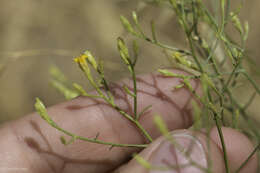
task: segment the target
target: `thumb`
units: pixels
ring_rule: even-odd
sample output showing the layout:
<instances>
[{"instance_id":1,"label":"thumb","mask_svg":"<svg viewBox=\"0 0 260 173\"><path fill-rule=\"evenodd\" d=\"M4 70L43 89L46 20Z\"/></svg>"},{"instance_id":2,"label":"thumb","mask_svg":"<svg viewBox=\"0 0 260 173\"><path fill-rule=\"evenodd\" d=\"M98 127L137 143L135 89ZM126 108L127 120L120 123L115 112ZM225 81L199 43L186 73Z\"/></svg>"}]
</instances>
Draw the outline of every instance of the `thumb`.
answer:
<instances>
[{"instance_id":1,"label":"thumb","mask_svg":"<svg viewBox=\"0 0 260 173\"><path fill-rule=\"evenodd\" d=\"M202 173L206 172L221 173L225 173L225 167L223 157L223 153L217 142L218 138L216 135L211 135L215 133L216 129L214 127L209 138L207 134L200 132L196 132L188 130L176 130L171 133L174 142L171 142L162 137L153 142L151 145L140 153L126 165L117 170L115 173L128 173L132 172L145 173L190 173ZM223 128L223 132L227 143L233 144L227 147L227 152L229 156L229 166L231 169L240 166L235 162L238 158L241 160L245 160L248 155L253 149L251 142L241 133L228 128ZM256 172L257 160L255 155L245 166L241 172Z\"/></svg>"}]
</instances>

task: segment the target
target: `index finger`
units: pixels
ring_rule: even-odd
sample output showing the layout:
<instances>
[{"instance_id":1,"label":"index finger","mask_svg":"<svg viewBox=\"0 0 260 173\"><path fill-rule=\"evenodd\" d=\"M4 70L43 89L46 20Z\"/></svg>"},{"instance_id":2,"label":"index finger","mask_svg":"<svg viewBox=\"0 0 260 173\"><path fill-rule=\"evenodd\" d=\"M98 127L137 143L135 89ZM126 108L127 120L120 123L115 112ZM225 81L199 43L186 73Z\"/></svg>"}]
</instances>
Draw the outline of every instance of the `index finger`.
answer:
<instances>
[{"instance_id":1,"label":"index finger","mask_svg":"<svg viewBox=\"0 0 260 173\"><path fill-rule=\"evenodd\" d=\"M141 149L135 148L114 148L110 151L108 146L85 142L77 140L71 145L65 146L61 143L59 137L63 134L46 123L40 117L34 113L23 118L7 124L0 130L0 134L4 140L0 141L0 146L1 163L6 167L12 166L25 168L32 172L105 172L115 168L127 160L132 153ZM136 126L125 118L117 111L104 102L82 97L53 106L48 109L48 113L57 124L63 128L77 135L93 138L99 133L99 140L116 143L137 144L142 144L147 142ZM191 110L189 103L192 97L190 92L184 88L179 90L173 91L173 86L179 85L181 81L177 78L170 78L162 76L157 73L139 76L137 79L138 112L141 112L148 104L153 106L140 117L140 123L153 139L161 135L153 124L153 114L161 114L169 128L171 130L189 127L192 123ZM122 88L123 85L131 86L130 80L125 80L120 83L114 84L112 86L116 104L126 112L132 115L133 105L132 98L125 93ZM197 81L190 81L196 90L199 86ZM174 70L175 73L183 73L182 71ZM12 159L6 160L6 156Z\"/></svg>"}]
</instances>

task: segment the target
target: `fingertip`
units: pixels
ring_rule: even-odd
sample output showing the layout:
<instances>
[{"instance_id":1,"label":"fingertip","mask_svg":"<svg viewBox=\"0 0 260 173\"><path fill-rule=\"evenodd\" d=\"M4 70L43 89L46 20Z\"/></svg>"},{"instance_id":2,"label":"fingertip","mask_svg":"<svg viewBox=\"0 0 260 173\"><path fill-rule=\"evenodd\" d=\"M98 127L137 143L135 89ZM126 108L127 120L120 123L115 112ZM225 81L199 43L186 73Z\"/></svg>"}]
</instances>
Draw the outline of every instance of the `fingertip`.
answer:
<instances>
[{"instance_id":1,"label":"fingertip","mask_svg":"<svg viewBox=\"0 0 260 173\"><path fill-rule=\"evenodd\" d=\"M228 159L231 171L232 172L236 171L252 152L255 148L252 142L245 135L234 129L226 127L222 127L222 131L226 148L227 152ZM258 159L256 154L253 155L253 156L241 170L239 173L252 173L257 172L257 164ZM211 130L211 134L210 135L212 140L221 148L222 148L221 142L219 136L217 128L216 127Z\"/></svg>"},{"instance_id":2,"label":"fingertip","mask_svg":"<svg viewBox=\"0 0 260 173\"><path fill-rule=\"evenodd\" d=\"M202 133L192 131L188 130L176 130L171 133L175 142L174 144L168 140L163 137L157 139L147 148L140 153L138 155L148 163L151 167L146 167L138 161L134 159L132 160L126 165L117 170L117 173L128 173L132 172L147 173L176 173L180 172L185 173L202 173L206 171L217 173L221 173L225 171L224 166L224 162L222 156L221 151L217 145L208 138ZM210 159L213 165L209 166L209 161ZM207 147L209 143L210 147Z\"/></svg>"}]
</instances>

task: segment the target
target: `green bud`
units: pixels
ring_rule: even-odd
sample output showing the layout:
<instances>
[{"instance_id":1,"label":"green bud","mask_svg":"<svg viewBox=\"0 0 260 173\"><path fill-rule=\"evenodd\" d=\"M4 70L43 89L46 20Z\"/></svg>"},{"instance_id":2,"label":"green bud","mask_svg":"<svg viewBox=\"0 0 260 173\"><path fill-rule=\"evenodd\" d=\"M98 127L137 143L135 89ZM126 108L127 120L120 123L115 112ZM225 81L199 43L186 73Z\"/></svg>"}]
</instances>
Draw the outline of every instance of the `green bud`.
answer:
<instances>
[{"instance_id":1,"label":"green bud","mask_svg":"<svg viewBox=\"0 0 260 173\"><path fill-rule=\"evenodd\" d=\"M230 14L232 23L233 23L235 27L240 33L241 35L243 32L243 30L240 20L237 15L232 12Z\"/></svg>"},{"instance_id":2,"label":"green bud","mask_svg":"<svg viewBox=\"0 0 260 173\"><path fill-rule=\"evenodd\" d=\"M123 16L120 16L121 23L122 23L124 27L129 33L136 34L136 33L133 28L129 21Z\"/></svg>"},{"instance_id":3,"label":"green bud","mask_svg":"<svg viewBox=\"0 0 260 173\"><path fill-rule=\"evenodd\" d=\"M138 25L139 21L138 23L138 17L135 11L133 11L132 14L133 19L136 25Z\"/></svg>"},{"instance_id":4,"label":"green bud","mask_svg":"<svg viewBox=\"0 0 260 173\"><path fill-rule=\"evenodd\" d=\"M117 40L117 43L118 49L120 53L120 55L122 59L126 65L130 65L130 61L129 57L130 57L129 55L128 48L127 48L123 39L119 37Z\"/></svg>"},{"instance_id":5,"label":"green bud","mask_svg":"<svg viewBox=\"0 0 260 173\"><path fill-rule=\"evenodd\" d=\"M86 60L92 65L95 70L99 69L98 68L98 65L95 59L91 53L90 51L86 51L83 53L87 56Z\"/></svg>"},{"instance_id":6,"label":"green bud","mask_svg":"<svg viewBox=\"0 0 260 173\"><path fill-rule=\"evenodd\" d=\"M48 114L45 106L39 98L36 98L36 102L35 105L34 105L37 112L41 117L43 119L49 123L50 125L54 126L55 124Z\"/></svg>"}]
</instances>

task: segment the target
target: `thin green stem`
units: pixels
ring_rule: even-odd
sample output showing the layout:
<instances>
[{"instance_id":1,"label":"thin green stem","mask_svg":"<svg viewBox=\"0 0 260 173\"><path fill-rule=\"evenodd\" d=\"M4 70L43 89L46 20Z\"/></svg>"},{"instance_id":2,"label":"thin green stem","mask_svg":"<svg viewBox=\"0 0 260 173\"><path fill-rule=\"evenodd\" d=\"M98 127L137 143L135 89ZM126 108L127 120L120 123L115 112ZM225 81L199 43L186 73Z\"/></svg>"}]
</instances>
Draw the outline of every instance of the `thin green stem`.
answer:
<instances>
[{"instance_id":1,"label":"thin green stem","mask_svg":"<svg viewBox=\"0 0 260 173\"><path fill-rule=\"evenodd\" d=\"M135 70L133 65L131 65L132 71L132 75L133 85L134 93L133 97L134 101L134 115L136 121L137 119L137 115L138 117L137 110L137 90L136 75Z\"/></svg>"},{"instance_id":2,"label":"thin green stem","mask_svg":"<svg viewBox=\"0 0 260 173\"><path fill-rule=\"evenodd\" d=\"M175 52L179 52L187 55L191 55L191 52L190 52L186 50L181 49L167 45L155 40L153 40L147 37L144 38L144 39L152 44L153 44L164 49L170 50Z\"/></svg>"},{"instance_id":3,"label":"thin green stem","mask_svg":"<svg viewBox=\"0 0 260 173\"><path fill-rule=\"evenodd\" d=\"M232 94L230 90L228 88L227 91L228 95L234 106L238 109L239 109L240 112L242 116L245 120L245 121L251 129L253 133L254 133L257 138L258 141L260 141L260 136L258 128L254 125L254 123L249 117L242 106L234 99Z\"/></svg>"},{"instance_id":4,"label":"thin green stem","mask_svg":"<svg viewBox=\"0 0 260 173\"><path fill-rule=\"evenodd\" d=\"M244 106L243 109L246 110L251 104L254 100L256 95L258 94L255 92L254 92L247 102Z\"/></svg>"},{"instance_id":5,"label":"thin green stem","mask_svg":"<svg viewBox=\"0 0 260 173\"><path fill-rule=\"evenodd\" d=\"M129 120L134 123L135 123L135 121L132 116L131 116L124 111L116 105L115 104L110 102L109 100L108 102L109 104L122 115Z\"/></svg>"},{"instance_id":6,"label":"thin green stem","mask_svg":"<svg viewBox=\"0 0 260 173\"><path fill-rule=\"evenodd\" d=\"M227 0L220 0L221 10L222 14L221 15L221 26L220 30L221 28L220 33L224 32L225 24L225 15L226 17L225 10L225 4L226 6L225 1Z\"/></svg>"},{"instance_id":7,"label":"thin green stem","mask_svg":"<svg viewBox=\"0 0 260 173\"><path fill-rule=\"evenodd\" d=\"M260 146L260 143L258 143L258 144L255 148L247 158L240 166L235 172L236 173L238 173L243 169L241 168L245 168L244 167L248 162L254 155L256 153Z\"/></svg>"},{"instance_id":8,"label":"thin green stem","mask_svg":"<svg viewBox=\"0 0 260 173\"><path fill-rule=\"evenodd\" d=\"M147 146L147 144L120 144L109 142L105 142L97 139L93 139L87 138L80 136L78 136L72 133L65 130L58 126L53 126L53 127L67 135L72 137L76 139L78 139L84 141L100 144L107 145L115 147L133 147L146 148Z\"/></svg>"},{"instance_id":9,"label":"thin green stem","mask_svg":"<svg viewBox=\"0 0 260 173\"><path fill-rule=\"evenodd\" d=\"M152 139L148 132L147 132L139 122L138 120L134 118L130 115L128 114L116 105L109 100L106 101L111 104L111 106L115 109L122 115L135 124L141 131L149 141L150 142L152 142Z\"/></svg>"},{"instance_id":10,"label":"thin green stem","mask_svg":"<svg viewBox=\"0 0 260 173\"><path fill-rule=\"evenodd\" d=\"M216 112L213 112L215 124L216 124L218 132L220 139L223 152L225 165L226 173L230 173L228 161L228 158L225 144L223 135L221 127L221 125L218 120L218 116ZM212 102L211 95L212 94L208 93L208 97L210 102ZM223 114L221 117L222 119ZM222 102L221 105L222 107Z\"/></svg>"},{"instance_id":11,"label":"thin green stem","mask_svg":"<svg viewBox=\"0 0 260 173\"><path fill-rule=\"evenodd\" d=\"M150 142L154 141L153 140L152 138L149 134L142 126L139 122L139 121L136 120L135 123L136 125L141 131L149 141Z\"/></svg>"},{"instance_id":12,"label":"thin green stem","mask_svg":"<svg viewBox=\"0 0 260 173\"><path fill-rule=\"evenodd\" d=\"M128 114L120 108L109 98L105 96L101 90L96 84L92 78L91 80L89 80L94 88L95 88L99 95L108 103L116 110L122 115L126 118L132 122L140 129L147 139L151 142L152 140L151 136L148 133L142 126L139 122L135 120L132 116ZM137 103L137 101L135 102ZM137 108L137 104L136 105Z\"/></svg>"},{"instance_id":13,"label":"thin green stem","mask_svg":"<svg viewBox=\"0 0 260 173\"><path fill-rule=\"evenodd\" d=\"M140 119L140 115L141 117L148 109L152 107L152 105L148 105L148 106L144 108L141 112L138 113L136 120L139 120Z\"/></svg>"},{"instance_id":14,"label":"thin green stem","mask_svg":"<svg viewBox=\"0 0 260 173\"><path fill-rule=\"evenodd\" d=\"M187 35L188 37L189 47L190 45L192 55L197 65L200 70L201 73L205 72L204 71L202 66L198 59L197 55L196 55L192 40L192 38L191 37Z\"/></svg>"},{"instance_id":15,"label":"thin green stem","mask_svg":"<svg viewBox=\"0 0 260 173\"><path fill-rule=\"evenodd\" d=\"M256 90L259 95L260 93L260 88L259 87L251 77L245 72L241 73L245 76L255 89Z\"/></svg>"},{"instance_id":16,"label":"thin green stem","mask_svg":"<svg viewBox=\"0 0 260 173\"><path fill-rule=\"evenodd\" d=\"M227 0L226 5L225 18L226 24L228 19L229 18L230 8L230 0Z\"/></svg>"},{"instance_id":17,"label":"thin green stem","mask_svg":"<svg viewBox=\"0 0 260 173\"><path fill-rule=\"evenodd\" d=\"M223 90L222 92L224 93L227 89L234 76L236 72L238 67L239 67L240 63L237 63L232 71L232 72L227 81L225 85L224 83Z\"/></svg>"},{"instance_id":18,"label":"thin green stem","mask_svg":"<svg viewBox=\"0 0 260 173\"><path fill-rule=\"evenodd\" d=\"M173 6L173 7L175 10L177 15L180 19L181 22L186 35L188 40L189 46L191 50L191 54L195 61L201 73L205 72L204 71L202 66L195 52L195 50L191 36L191 32L188 27L187 24L186 19L185 21L186 17L185 12L179 12L178 9ZM181 15L179 14L183 14ZM183 7L182 8L183 10Z\"/></svg>"},{"instance_id":19,"label":"thin green stem","mask_svg":"<svg viewBox=\"0 0 260 173\"><path fill-rule=\"evenodd\" d=\"M221 126L219 123L217 116L215 114L215 121L219 135L221 143L224 156L224 160L225 164L226 173L230 173L229 165L228 162L228 158L225 144L223 135L222 131Z\"/></svg>"}]
</instances>

